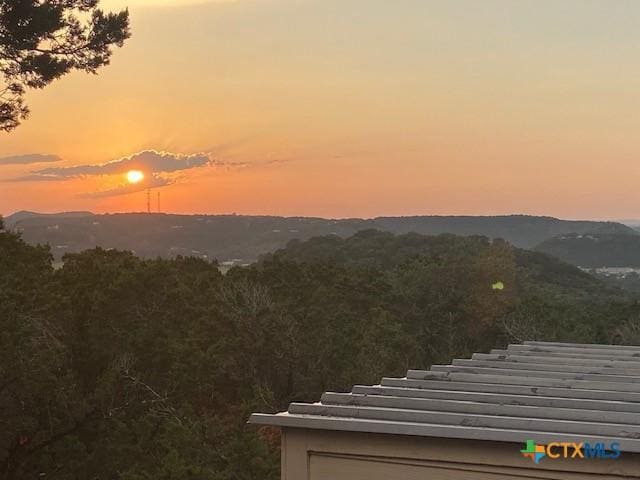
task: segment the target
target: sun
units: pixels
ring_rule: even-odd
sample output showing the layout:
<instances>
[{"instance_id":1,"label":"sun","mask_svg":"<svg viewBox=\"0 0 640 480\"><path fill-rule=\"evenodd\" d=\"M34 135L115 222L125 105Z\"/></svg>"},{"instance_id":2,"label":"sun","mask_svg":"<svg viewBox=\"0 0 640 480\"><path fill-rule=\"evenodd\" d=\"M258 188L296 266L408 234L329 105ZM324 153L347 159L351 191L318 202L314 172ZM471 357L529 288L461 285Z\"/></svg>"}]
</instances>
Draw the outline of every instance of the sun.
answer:
<instances>
[{"instance_id":1,"label":"sun","mask_svg":"<svg viewBox=\"0 0 640 480\"><path fill-rule=\"evenodd\" d=\"M143 172L139 170L131 170L126 173L126 175L127 181L132 184L134 184L138 183L143 180L145 176Z\"/></svg>"}]
</instances>

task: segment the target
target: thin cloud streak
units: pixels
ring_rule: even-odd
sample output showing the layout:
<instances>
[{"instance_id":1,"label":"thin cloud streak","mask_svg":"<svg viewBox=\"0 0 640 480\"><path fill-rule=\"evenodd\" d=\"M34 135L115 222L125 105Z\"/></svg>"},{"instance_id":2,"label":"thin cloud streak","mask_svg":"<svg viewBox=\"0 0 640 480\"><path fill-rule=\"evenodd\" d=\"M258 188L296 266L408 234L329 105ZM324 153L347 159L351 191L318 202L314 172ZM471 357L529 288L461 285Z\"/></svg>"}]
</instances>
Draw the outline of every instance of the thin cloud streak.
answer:
<instances>
[{"instance_id":1,"label":"thin cloud streak","mask_svg":"<svg viewBox=\"0 0 640 480\"><path fill-rule=\"evenodd\" d=\"M25 165L43 163L51 163L58 162L63 159L57 155L51 154L47 154L31 153L29 154L12 155L10 156L0 157L0 166L7 165Z\"/></svg>"},{"instance_id":2,"label":"thin cloud streak","mask_svg":"<svg viewBox=\"0 0 640 480\"><path fill-rule=\"evenodd\" d=\"M71 180L71 178L65 178L52 175L31 174L27 174L22 176L4 179L0 179L0 182L7 183L30 182L57 182Z\"/></svg>"}]
</instances>

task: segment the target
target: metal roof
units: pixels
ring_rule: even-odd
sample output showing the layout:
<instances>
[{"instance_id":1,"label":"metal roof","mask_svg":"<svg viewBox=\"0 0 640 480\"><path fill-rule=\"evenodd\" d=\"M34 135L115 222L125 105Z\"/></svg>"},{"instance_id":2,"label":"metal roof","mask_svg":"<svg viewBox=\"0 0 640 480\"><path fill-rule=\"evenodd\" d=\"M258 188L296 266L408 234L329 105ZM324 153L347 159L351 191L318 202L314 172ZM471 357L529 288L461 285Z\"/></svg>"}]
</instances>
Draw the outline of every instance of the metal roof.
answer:
<instances>
[{"instance_id":1,"label":"metal roof","mask_svg":"<svg viewBox=\"0 0 640 480\"><path fill-rule=\"evenodd\" d=\"M291 403L287 412L272 415L255 413L250 417L249 423L286 427L511 442L521 443L530 438L541 443L557 441L619 443L622 451L640 452L640 347L633 346L532 342L510 346L505 350L493 350L488 354L474 354L471 359L456 359L449 365L433 365L430 370L409 370L405 378L384 378L375 386L355 385L350 393L325 393L317 404Z\"/></svg>"}]
</instances>

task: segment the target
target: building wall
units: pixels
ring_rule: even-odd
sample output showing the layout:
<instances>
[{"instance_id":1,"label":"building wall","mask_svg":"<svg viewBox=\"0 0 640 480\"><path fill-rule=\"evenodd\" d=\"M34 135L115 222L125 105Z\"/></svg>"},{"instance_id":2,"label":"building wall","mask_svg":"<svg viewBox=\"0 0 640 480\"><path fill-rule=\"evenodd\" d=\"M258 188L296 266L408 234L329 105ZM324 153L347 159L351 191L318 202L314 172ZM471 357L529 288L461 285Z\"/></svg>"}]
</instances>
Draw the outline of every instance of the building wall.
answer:
<instances>
[{"instance_id":1,"label":"building wall","mask_svg":"<svg viewBox=\"0 0 640 480\"><path fill-rule=\"evenodd\" d=\"M511 480L515 479L558 480L623 480L640 479L640 454L624 454L617 460L558 460L543 459L538 466L520 455L521 445L510 443L433 438L295 429L284 429L282 436L282 480Z\"/></svg>"}]
</instances>

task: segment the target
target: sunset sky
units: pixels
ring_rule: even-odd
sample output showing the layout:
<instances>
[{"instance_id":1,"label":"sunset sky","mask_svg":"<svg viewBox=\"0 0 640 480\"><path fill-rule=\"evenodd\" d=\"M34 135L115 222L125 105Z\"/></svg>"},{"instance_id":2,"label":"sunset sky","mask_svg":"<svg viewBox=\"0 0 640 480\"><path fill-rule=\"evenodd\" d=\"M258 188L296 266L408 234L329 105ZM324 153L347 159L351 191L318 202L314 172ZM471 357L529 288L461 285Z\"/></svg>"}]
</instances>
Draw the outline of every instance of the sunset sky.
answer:
<instances>
[{"instance_id":1,"label":"sunset sky","mask_svg":"<svg viewBox=\"0 0 640 480\"><path fill-rule=\"evenodd\" d=\"M0 135L0 214L26 209L39 211L90 210L96 212L139 211L147 208L143 182L125 185L127 168L140 168L161 192L163 212L332 216L336 217L421 214L542 214L570 218L639 218L640 212L640 3L635 0L480 0L198 0L101 0L106 9L130 7L133 37L114 54L112 64L93 76L74 72L43 90L28 92L31 117L14 132Z\"/></svg>"}]
</instances>

